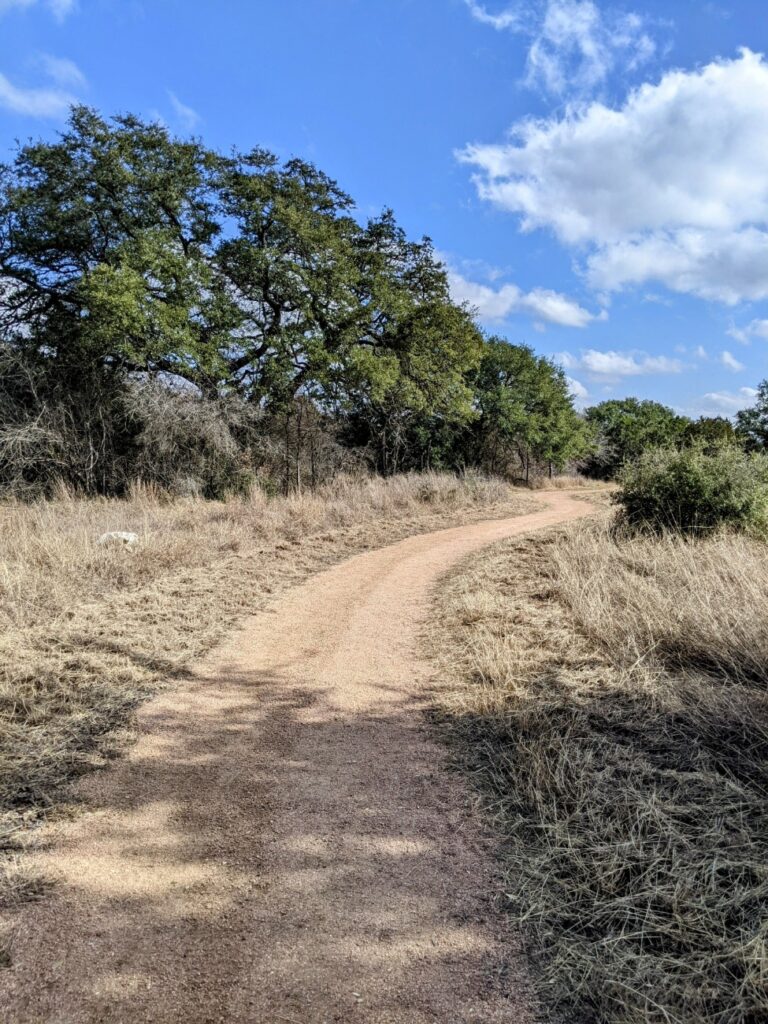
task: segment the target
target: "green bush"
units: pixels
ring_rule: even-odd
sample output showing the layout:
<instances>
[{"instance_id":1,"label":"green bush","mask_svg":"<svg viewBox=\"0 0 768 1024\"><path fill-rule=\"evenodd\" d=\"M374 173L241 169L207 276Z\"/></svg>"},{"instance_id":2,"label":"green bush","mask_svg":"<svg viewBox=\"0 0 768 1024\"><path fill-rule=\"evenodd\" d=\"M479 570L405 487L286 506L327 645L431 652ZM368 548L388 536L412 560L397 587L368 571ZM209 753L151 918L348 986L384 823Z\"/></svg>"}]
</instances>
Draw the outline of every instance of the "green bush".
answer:
<instances>
[{"instance_id":1,"label":"green bush","mask_svg":"<svg viewBox=\"0 0 768 1024\"><path fill-rule=\"evenodd\" d=\"M768 535L768 456L762 453L748 454L732 444L712 449L698 445L684 450L651 449L623 468L619 478L621 487L614 499L620 507L620 519L631 527L659 532L669 530L685 533L703 533L726 527L761 536Z\"/></svg>"}]
</instances>

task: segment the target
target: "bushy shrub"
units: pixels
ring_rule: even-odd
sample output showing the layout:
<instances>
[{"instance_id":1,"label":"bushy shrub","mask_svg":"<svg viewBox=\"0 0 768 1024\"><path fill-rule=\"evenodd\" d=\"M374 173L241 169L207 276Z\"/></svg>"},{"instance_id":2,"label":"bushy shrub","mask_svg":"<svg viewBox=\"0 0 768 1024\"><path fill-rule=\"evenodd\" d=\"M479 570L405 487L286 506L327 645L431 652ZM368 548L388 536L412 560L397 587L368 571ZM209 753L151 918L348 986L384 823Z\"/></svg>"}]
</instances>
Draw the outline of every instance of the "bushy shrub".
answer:
<instances>
[{"instance_id":1,"label":"bushy shrub","mask_svg":"<svg viewBox=\"0 0 768 1024\"><path fill-rule=\"evenodd\" d=\"M681 450L651 449L624 467L620 475L621 487L614 499L620 507L620 519L629 526L658 532L666 530L693 534L714 531L723 526L761 536L768 535L768 456L762 453L748 454L732 445L704 449L701 445Z\"/></svg>"},{"instance_id":2,"label":"bushy shrub","mask_svg":"<svg viewBox=\"0 0 768 1024\"><path fill-rule=\"evenodd\" d=\"M169 492L217 498L247 491L264 456L265 443L262 410L237 398L206 398L170 382L136 378L100 365L72 368L56 366L39 357L0 344L0 495L31 499L53 495L61 485L77 494L125 495L138 480Z\"/></svg>"},{"instance_id":3,"label":"bushy shrub","mask_svg":"<svg viewBox=\"0 0 768 1024\"><path fill-rule=\"evenodd\" d=\"M93 366L50 366L43 358L0 343L0 494L28 498L51 496L61 484L78 493L91 494L122 493L133 453L135 432L125 407L125 388L122 379L108 368Z\"/></svg>"},{"instance_id":4,"label":"bushy shrub","mask_svg":"<svg viewBox=\"0 0 768 1024\"><path fill-rule=\"evenodd\" d=\"M257 406L248 405L236 397L217 399L204 398L189 390L172 389L157 382L146 382L127 389L125 401L135 428L134 456L130 469L132 478L154 483L170 493L219 499L231 494L245 493L251 485L264 443L262 427L263 415Z\"/></svg>"}]
</instances>

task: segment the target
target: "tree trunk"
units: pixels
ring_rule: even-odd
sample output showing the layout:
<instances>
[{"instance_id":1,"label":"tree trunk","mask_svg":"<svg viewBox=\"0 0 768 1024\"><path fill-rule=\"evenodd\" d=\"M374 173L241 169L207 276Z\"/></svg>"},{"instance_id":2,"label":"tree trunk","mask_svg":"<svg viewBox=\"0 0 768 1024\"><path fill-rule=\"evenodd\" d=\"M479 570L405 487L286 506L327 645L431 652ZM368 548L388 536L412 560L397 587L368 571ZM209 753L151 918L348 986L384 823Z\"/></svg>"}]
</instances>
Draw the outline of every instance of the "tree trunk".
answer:
<instances>
[{"instance_id":1,"label":"tree trunk","mask_svg":"<svg viewBox=\"0 0 768 1024\"><path fill-rule=\"evenodd\" d=\"M296 435L296 484L297 492L301 495L302 485L301 465L302 451L302 416L303 410L300 401L297 408Z\"/></svg>"}]
</instances>

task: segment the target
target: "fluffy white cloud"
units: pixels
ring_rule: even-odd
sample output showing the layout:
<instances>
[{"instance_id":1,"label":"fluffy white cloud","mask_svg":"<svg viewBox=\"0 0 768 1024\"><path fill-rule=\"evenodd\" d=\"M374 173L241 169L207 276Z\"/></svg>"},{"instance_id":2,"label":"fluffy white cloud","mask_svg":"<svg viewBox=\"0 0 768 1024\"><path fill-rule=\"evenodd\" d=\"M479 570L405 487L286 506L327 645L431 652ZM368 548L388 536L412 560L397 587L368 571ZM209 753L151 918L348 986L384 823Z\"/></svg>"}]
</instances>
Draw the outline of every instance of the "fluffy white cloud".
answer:
<instances>
[{"instance_id":1,"label":"fluffy white cloud","mask_svg":"<svg viewBox=\"0 0 768 1024\"><path fill-rule=\"evenodd\" d=\"M192 130L197 126L201 119L199 114L191 107L184 104L173 92L169 90L168 94L175 116L185 129Z\"/></svg>"},{"instance_id":2,"label":"fluffy white cloud","mask_svg":"<svg viewBox=\"0 0 768 1024\"><path fill-rule=\"evenodd\" d=\"M703 400L708 406L710 410L713 406L716 412L734 413L752 405L758 393L754 388L744 387L735 392L724 391L705 393Z\"/></svg>"},{"instance_id":3,"label":"fluffy white cloud","mask_svg":"<svg viewBox=\"0 0 768 1024\"><path fill-rule=\"evenodd\" d=\"M726 333L731 337L744 344L748 344L752 337L757 337L768 341L768 319L754 319L746 326L742 328L738 328L734 325L729 328Z\"/></svg>"},{"instance_id":4,"label":"fluffy white cloud","mask_svg":"<svg viewBox=\"0 0 768 1024\"><path fill-rule=\"evenodd\" d=\"M637 352L602 351L588 349L582 351L578 357L565 351L554 358L567 370L580 370L598 378L617 378L653 374L680 373L684 368L681 361L663 356L651 356Z\"/></svg>"},{"instance_id":5,"label":"fluffy white cloud","mask_svg":"<svg viewBox=\"0 0 768 1024\"><path fill-rule=\"evenodd\" d=\"M528 36L531 40L527 60L527 77L529 84L540 86L555 94L586 92L601 84L617 67L632 70L654 55L656 47L639 14L604 12L591 0L541 0L537 3L519 2L498 13L493 13L476 0L464 0L475 19L498 30L508 30Z\"/></svg>"},{"instance_id":6,"label":"fluffy white cloud","mask_svg":"<svg viewBox=\"0 0 768 1024\"><path fill-rule=\"evenodd\" d=\"M728 350L724 350L720 356L720 363L732 372L739 372L744 370L745 366L734 357Z\"/></svg>"},{"instance_id":7,"label":"fluffy white cloud","mask_svg":"<svg viewBox=\"0 0 768 1024\"><path fill-rule=\"evenodd\" d=\"M587 279L593 287L609 292L651 280L659 281L672 290L732 305L744 299L759 300L768 297L768 232L762 227L745 226L731 231L689 229L651 231L641 237L634 237L601 246L588 257L586 263Z\"/></svg>"},{"instance_id":8,"label":"fluffy white cloud","mask_svg":"<svg viewBox=\"0 0 768 1024\"><path fill-rule=\"evenodd\" d=\"M606 315L604 311L596 316L565 295L548 289L538 288L525 292L516 285L509 283L497 287L470 280L455 270L448 268L448 279L452 298L458 302L466 302L475 309L483 320L500 322L517 313L529 314L536 319L563 326L583 328L596 319L605 319Z\"/></svg>"},{"instance_id":9,"label":"fluffy white cloud","mask_svg":"<svg viewBox=\"0 0 768 1024\"><path fill-rule=\"evenodd\" d=\"M498 144L471 144L457 155L474 169L479 196L521 217L522 229L551 228L563 243L587 248L586 272L593 287L607 291L655 279L674 290L727 302L768 297L768 146L768 66L761 56L744 49L736 60L717 60L697 71L670 71L656 84L647 84L632 92L618 110L596 102L553 119L522 122L513 127L509 140Z\"/></svg>"}]
</instances>

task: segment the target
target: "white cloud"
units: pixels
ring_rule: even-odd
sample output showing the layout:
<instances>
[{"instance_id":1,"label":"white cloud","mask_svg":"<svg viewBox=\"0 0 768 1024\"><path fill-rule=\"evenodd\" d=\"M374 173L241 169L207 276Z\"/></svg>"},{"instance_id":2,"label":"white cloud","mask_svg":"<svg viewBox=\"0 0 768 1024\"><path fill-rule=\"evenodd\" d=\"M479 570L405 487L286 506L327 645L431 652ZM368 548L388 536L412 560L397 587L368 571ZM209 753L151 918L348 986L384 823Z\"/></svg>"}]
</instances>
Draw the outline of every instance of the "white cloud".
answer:
<instances>
[{"instance_id":1,"label":"white cloud","mask_svg":"<svg viewBox=\"0 0 768 1024\"><path fill-rule=\"evenodd\" d=\"M643 18L635 13L616 13L603 11L591 0L541 0L537 3L519 2L496 14L489 11L485 5L472 0L464 0L475 20L499 30L508 30L528 36L531 40L527 58L527 84L538 86L556 94L588 92L605 81L615 69L632 70L655 55L656 45L646 29Z\"/></svg>"},{"instance_id":2,"label":"white cloud","mask_svg":"<svg viewBox=\"0 0 768 1024\"><path fill-rule=\"evenodd\" d=\"M735 392L723 391L706 393L702 399L718 411L724 411L728 413L734 413L752 405L758 393L754 388L744 387Z\"/></svg>"},{"instance_id":3,"label":"white cloud","mask_svg":"<svg viewBox=\"0 0 768 1024\"><path fill-rule=\"evenodd\" d=\"M554 358L567 370L580 370L595 377L616 378L654 374L680 373L683 369L682 361L664 356L651 356L637 352L602 351L588 349L582 351L578 357L565 351Z\"/></svg>"},{"instance_id":4,"label":"white cloud","mask_svg":"<svg viewBox=\"0 0 768 1024\"><path fill-rule=\"evenodd\" d=\"M475 19L482 23L489 25L498 30L517 28L522 25L522 10L511 8L496 15L489 13L484 5L473 0L464 0L467 6Z\"/></svg>"},{"instance_id":5,"label":"white cloud","mask_svg":"<svg viewBox=\"0 0 768 1024\"><path fill-rule=\"evenodd\" d=\"M643 20L636 14L618 15L614 17L604 15L594 3L583 0L549 0L541 30L530 47L528 58L528 78L531 83L541 85L549 91L559 94L589 91L605 81L620 61L623 68L633 69L652 57L656 49L655 44L643 27Z\"/></svg>"},{"instance_id":6,"label":"white cloud","mask_svg":"<svg viewBox=\"0 0 768 1024\"><path fill-rule=\"evenodd\" d=\"M593 321L606 318L605 311L598 315L593 314L573 300L562 294L549 289L537 288L526 293L516 285L509 283L496 287L470 280L457 271L449 267L447 273L452 298L458 302L466 302L476 310L482 320L500 322L517 313L526 313L538 319L562 326L583 328Z\"/></svg>"},{"instance_id":7,"label":"white cloud","mask_svg":"<svg viewBox=\"0 0 768 1024\"><path fill-rule=\"evenodd\" d=\"M45 0L45 5L53 15L57 21L62 22L77 8L77 0ZM0 0L0 15L1 15L13 9L27 9L37 4L38 0Z\"/></svg>"},{"instance_id":8,"label":"white cloud","mask_svg":"<svg viewBox=\"0 0 768 1024\"><path fill-rule=\"evenodd\" d=\"M699 345L695 350L694 353L697 358L707 361L709 357L706 351L703 346Z\"/></svg>"},{"instance_id":9,"label":"white cloud","mask_svg":"<svg viewBox=\"0 0 768 1024\"><path fill-rule=\"evenodd\" d=\"M32 117L51 118L61 117L66 114L70 106L77 101L74 96L59 88L23 88L16 86L4 75L0 72L0 106L13 112Z\"/></svg>"},{"instance_id":10,"label":"white cloud","mask_svg":"<svg viewBox=\"0 0 768 1024\"><path fill-rule=\"evenodd\" d=\"M732 305L744 299L759 300L768 297L768 230L746 225L737 230L730 231L687 229L651 231L642 237L631 238L602 246L588 257L586 262L587 278L593 287L611 292L627 286L651 280L659 281L672 290Z\"/></svg>"},{"instance_id":11,"label":"white cloud","mask_svg":"<svg viewBox=\"0 0 768 1024\"><path fill-rule=\"evenodd\" d=\"M53 85L30 87L17 85L0 72L0 107L25 116L45 118L58 118L66 115L70 107L77 102L77 96L71 91L85 88L87 83L84 75L73 61L43 53L36 55L32 63L40 69Z\"/></svg>"},{"instance_id":12,"label":"white cloud","mask_svg":"<svg viewBox=\"0 0 768 1024\"><path fill-rule=\"evenodd\" d=\"M729 303L768 297L768 150L763 141L768 135L768 66L761 56L744 49L736 60L717 60L695 71L670 71L656 84L646 84L630 93L624 105L615 110L597 102L549 120L526 120L514 126L509 140L496 144L470 144L457 156L476 169L474 180L480 197L520 216L522 229L551 228L563 243L587 249L586 274L593 287L608 292L633 284L658 281L671 289Z\"/></svg>"},{"instance_id":13,"label":"white cloud","mask_svg":"<svg viewBox=\"0 0 768 1024\"><path fill-rule=\"evenodd\" d=\"M175 114L185 129L192 130L197 126L201 119L199 114L193 108L182 103L179 99L173 92L169 90L168 95Z\"/></svg>"},{"instance_id":14,"label":"white cloud","mask_svg":"<svg viewBox=\"0 0 768 1024\"><path fill-rule=\"evenodd\" d=\"M728 350L724 350L720 356L720 362L728 369L733 372L742 372L746 367L734 357Z\"/></svg>"},{"instance_id":15,"label":"white cloud","mask_svg":"<svg viewBox=\"0 0 768 1024\"><path fill-rule=\"evenodd\" d=\"M60 86L71 88L85 88L87 84L85 77L74 61L66 58L61 58L45 53L40 53L35 60L35 64L45 73L47 77Z\"/></svg>"},{"instance_id":16,"label":"white cloud","mask_svg":"<svg viewBox=\"0 0 768 1024\"><path fill-rule=\"evenodd\" d=\"M537 288L522 295L520 301L520 308L547 322L564 326L582 328L593 321L607 319L607 313L604 309L597 315L590 312L571 299L561 293L549 289Z\"/></svg>"},{"instance_id":17,"label":"white cloud","mask_svg":"<svg viewBox=\"0 0 768 1024\"><path fill-rule=\"evenodd\" d=\"M744 344L749 344L750 338L754 336L768 341L768 319L754 319L749 324L742 328L737 328L734 324L725 332L731 337Z\"/></svg>"},{"instance_id":18,"label":"white cloud","mask_svg":"<svg viewBox=\"0 0 768 1024\"><path fill-rule=\"evenodd\" d=\"M583 401L589 398L589 394L588 389L579 381L571 377L566 377L567 384L570 392L577 401Z\"/></svg>"}]
</instances>

